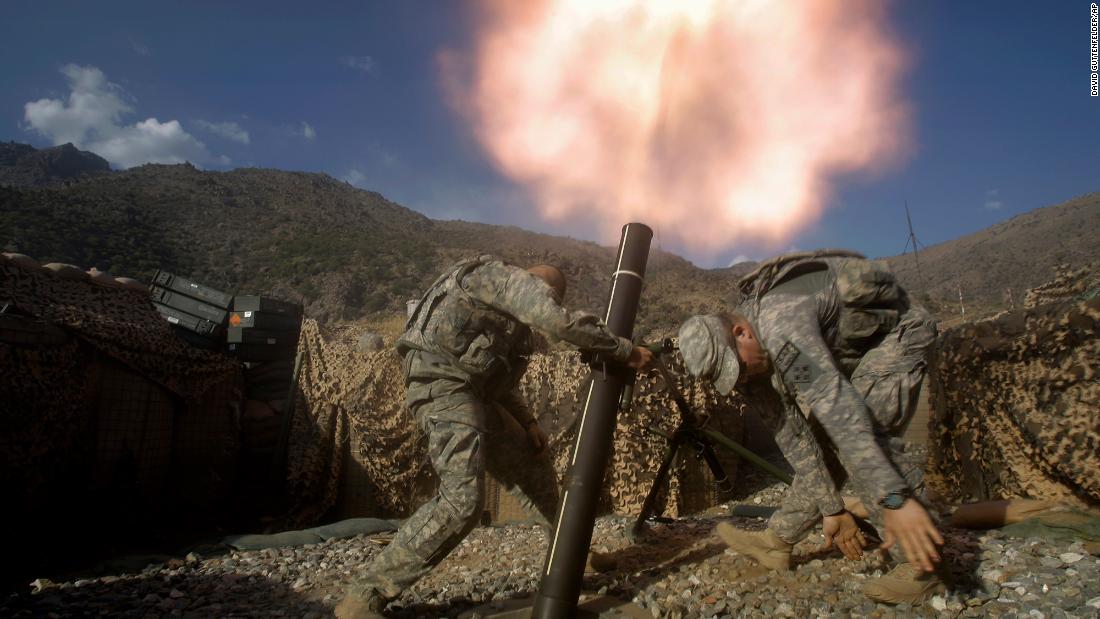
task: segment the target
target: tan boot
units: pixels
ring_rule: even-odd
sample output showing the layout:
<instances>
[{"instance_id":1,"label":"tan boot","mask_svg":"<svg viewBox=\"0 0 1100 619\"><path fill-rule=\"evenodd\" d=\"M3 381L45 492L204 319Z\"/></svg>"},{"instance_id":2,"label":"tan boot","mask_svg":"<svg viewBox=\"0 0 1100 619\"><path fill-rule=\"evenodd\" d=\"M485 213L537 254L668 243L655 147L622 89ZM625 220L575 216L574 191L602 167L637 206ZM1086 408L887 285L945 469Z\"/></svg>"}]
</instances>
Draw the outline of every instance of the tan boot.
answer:
<instances>
[{"instance_id":1,"label":"tan boot","mask_svg":"<svg viewBox=\"0 0 1100 619\"><path fill-rule=\"evenodd\" d=\"M739 529L728 523L718 523L717 532L720 538L733 550L754 560L761 565L774 570L785 571L790 569L790 559L793 545L781 539L770 529L756 532Z\"/></svg>"},{"instance_id":2,"label":"tan boot","mask_svg":"<svg viewBox=\"0 0 1100 619\"><path fill-rule=\"evenodd\" d=\"M616 569L618 565L618 561L614 556L590 550L588 554L584 572L585 574L604 573L612 571Z\"/></svg>"},{"instance_id":3,"label":"tan boot","mask_svg":"<svg viewBox=\"0 0 1100 619\"><path fill-rule=\"evenodd\" d=\"M937 592L942 590L944 584L939 575L933 572L926 572L907 563L900 563L888 573L865 584L863 590L867 597L878 602L889 604L896 604L904 602L914 605L921 603Z\"/></svg>"},{"instance_id":4,"label":"tan boot","mask_svg":"<svg viewBox=\"0 0 1100 619\"><path fill-rule=\"evenodd\" d=\"M337 619L380 619L384 618L383 611L388 602L377 589L370 587L353 586L349 588L344 598L335 608L334 614Z\"/></svg>"}]
</instances>

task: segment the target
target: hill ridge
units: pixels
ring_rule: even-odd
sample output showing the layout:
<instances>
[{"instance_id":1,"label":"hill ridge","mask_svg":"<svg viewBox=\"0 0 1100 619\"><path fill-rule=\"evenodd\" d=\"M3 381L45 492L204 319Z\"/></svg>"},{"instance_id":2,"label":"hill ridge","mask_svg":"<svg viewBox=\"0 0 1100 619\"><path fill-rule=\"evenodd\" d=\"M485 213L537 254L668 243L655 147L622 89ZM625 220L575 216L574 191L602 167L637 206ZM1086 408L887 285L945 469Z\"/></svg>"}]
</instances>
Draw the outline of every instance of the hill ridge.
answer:
<instances>
[{"instance_id":1,"label":"hill ridge","mask_svg":"<svg viewBox=\"0 0 1100 619\"><path fill-rule=\"evenodd\" d=\"M302 301L311 315L323 321L353 320L376 312L398 313L451 262L473 253L492 253L517 264L556 262L571 280L567 306L602 313L614 249L591 242L528 231L521 228L455 220L434 220L385 198L381 193L361 189L322 173L249 168L206 172L188 164L148 165L67 179L62 183L0 186L0 247L48 262L66 262L146 280L159 267L229 291L242 290ZM920 253L921 272L928 285L922 286L908 253L886 258L904 284L936 310L949 315L957 304L958 288L963 288L969 313L995 311L1005 306L1004 289L1013 288L1021 300L1025 289L1050 280L1058 263L1079 265L1100 261L1100 249L1086 240L1100 232L1100 193L1090 193L1059 204L1023 213L979 232L925 248ZM756 266L752 261L720 269L704 269L673 253L653 250L639 320L639 332L670 333L688 314L733 308L736 279ZM1026 258L1014 250L1029 241ZM0 156L0 179L8 167Z\"/></svg>"}]
</instances>

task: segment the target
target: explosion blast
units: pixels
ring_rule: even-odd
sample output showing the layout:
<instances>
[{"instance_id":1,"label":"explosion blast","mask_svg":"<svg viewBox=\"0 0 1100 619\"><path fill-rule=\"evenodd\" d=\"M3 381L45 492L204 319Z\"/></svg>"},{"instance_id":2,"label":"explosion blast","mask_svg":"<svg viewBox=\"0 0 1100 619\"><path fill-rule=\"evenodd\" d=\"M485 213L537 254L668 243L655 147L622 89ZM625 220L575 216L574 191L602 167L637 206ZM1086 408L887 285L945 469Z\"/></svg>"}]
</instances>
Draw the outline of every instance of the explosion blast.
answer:
<instances>
[{"instance_id":1,"label":"explosion blast","mask_svg":"<svg viewBox=\"0 0 1100 619\"><path fill-rule=\"evenodd\" d=\"M446 53L441 58L442 75L453 105L471 122L476 137L501 172L529 189L544 217L554 221L578 215L595 220L609 235L625 221L642 220L661 230L665 238L697 255L712 255L741 241L776 246L818 218L837 174L878 170L903 156L909 141L909 111L897 92L906 57L887 27L886 6L877 0L807 0L789 3L766 0L676 0L660 2L565 0L524 3L499 0L480 6L472 51L466 54Z\"/></svg>"}]
</instances>

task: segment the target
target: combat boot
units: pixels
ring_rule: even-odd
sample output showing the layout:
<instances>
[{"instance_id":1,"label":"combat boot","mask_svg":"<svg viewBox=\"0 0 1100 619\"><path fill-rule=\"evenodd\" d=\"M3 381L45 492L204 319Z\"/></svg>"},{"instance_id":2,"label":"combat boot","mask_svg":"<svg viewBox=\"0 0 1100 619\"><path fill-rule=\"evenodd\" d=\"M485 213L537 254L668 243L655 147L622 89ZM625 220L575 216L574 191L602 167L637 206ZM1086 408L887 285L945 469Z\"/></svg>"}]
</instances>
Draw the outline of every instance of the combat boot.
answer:
<instances>
[{"instance_id":1,"label":"combat boot","mask_svg":"<svg viewBox=\"0 0 1100 619\"><path fill-rule=\"evenodd\" d=\"M337 619L382 619L384 609L389 602L375 587L354 586L349 588L344 598L335 608L334 614Z\"/></svg>"},{"instance_id":2,"label":"combat boot","mask_svg":"<svg viewBox=\"0 0 1100 619\"><path fill-rule=\"evenodd\" d=\"M878 602L888 604L898 604L904 602L914 605L921 603L943 588L944 583L938 574L934 572L926 572L906 562L897 565L888 573L865 584L863 590L867 597Z\"/></svg>"},{"instance_id":3,"label":"combat boot","mask_svg":"<svg viewBox=\"0 0 1100 619\"><path fill-rule=\"evenodd\" d=\"M761 565L773 570L785 571L790 569L790 560L793 544L787 542L778 537L771 529L756 532L739 529L728 523L723 522L717 525L717 532L720 538L733 550L754 560Z\"/></svg>"},{"instance_id":4,"label":"combat boot","mask_svg":"<svg viewBox=\"0 0 1100 619\"><path fill-rule=\"evenodd\" d=\"M618 567L618 559L612 555L590 550L587 557L584 574L606 573L614 570Z\"/></svg>"}]
</instances>

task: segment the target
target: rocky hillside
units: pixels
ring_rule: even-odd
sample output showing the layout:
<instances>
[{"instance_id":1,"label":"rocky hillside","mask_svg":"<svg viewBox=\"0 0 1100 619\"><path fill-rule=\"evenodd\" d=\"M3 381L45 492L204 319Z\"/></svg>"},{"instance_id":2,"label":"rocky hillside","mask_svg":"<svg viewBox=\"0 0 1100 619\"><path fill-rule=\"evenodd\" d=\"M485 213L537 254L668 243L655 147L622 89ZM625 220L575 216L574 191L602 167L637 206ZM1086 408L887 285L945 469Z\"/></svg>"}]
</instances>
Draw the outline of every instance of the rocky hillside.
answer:
<instances>
[{"instance_id":1,"label":"rocky hillside","mask_svg":"<svg viewBox=\"0 0 1100 619\"><path fill-rule=\"evenodd\" d=\"M189 165L150 165L112 173L97 156L66 146L43 150L11 143L0 148L0 249L28 254L42 262L59 261L145 279L160 267L225 290L269 294L305 303L309 315L328 322L403 312L406 300L417 297L444 267L460 257L488 251L519 264L550 262L560 265L570 278L569 305L599 313L606 299L614 248L507 227L457 221L437 221L325 175L261 169L239 169L228 172L201 171ZM1053 278L1054 266L1063 261L1075 266L1100 261L1100 250L1092 240L1100 231L1100 194L1090 194L1066 203L1026 213L984 231L923 250L920 279L909 255L889 258L904 283L945 315L957 310L958 287L962 287L970 316L1008 303L1006 289L1012 288L1018 305L1026 288ZM751 262L728 269L704 270L671 253L653 252L639 319L639 333L650 336L668 334L690 313L730 306L735 280L754 266ZM72 161L94 162L83 168Z\"/></svg>"},{"instance_id":2,"label":"rocky hillside","mask_svg":"<svg viewBox=\"0 0 1100 619\"><path fill-rule=\"evenodd\" d=\"M46 149L39 150L29 145L12 142L0 143L0 186L42 186L58 184L81 177L109 173L111 168L106 160L93 153L79 150L71 143Z\"/></svg>"},{"instance_id":3,"label":"rocky hillside","mask_svg":"<svg viewBox=\"0 0 1100 619\"><path fill-rule=\"evenodd\" d=\"M456 221L436 221L325 175L252 169L208 173L186 165L149 165L50 187L0 187L0 248L33 256L41 262L59 261L138 278L148 278L160 267L225 290L264 293L303 302L309 314L325 321L350 320L378 312L403 312L406 300L417 297L444 267L461 257L488 251L520 264L554 262L570 276L569 305L597 312L605 302L614 248L507 227ZM690 313L709 308L741 271L705 271L672 254L654 252L639 327L668 332Z\"/></svg>"},{"instance_id":4,"label":"rocky hillside","mask_svg":"<svg viewBox=\"0 0 1100 619\"><path fill-rule=\"evenodd\" d=\"M961 289L967 314L976 315L1022 305L1026 290L1052 280L1057 265L1066 264L1075 267L1094 266L1094 275L1100 275L1100 242L1100 193L1090 193L1053 206L1032 210L976 233L923 249L919 255L920 274L911 254L889 258L889 262L903 283L918 296L931 298L930 305L942 315L951 315L960 311L959 294Z\"/></svg>"}]
</instances>

